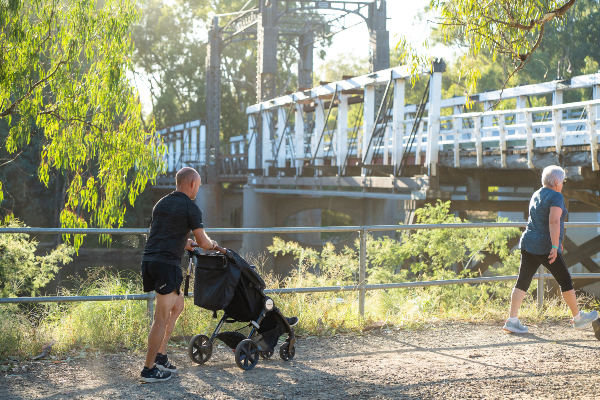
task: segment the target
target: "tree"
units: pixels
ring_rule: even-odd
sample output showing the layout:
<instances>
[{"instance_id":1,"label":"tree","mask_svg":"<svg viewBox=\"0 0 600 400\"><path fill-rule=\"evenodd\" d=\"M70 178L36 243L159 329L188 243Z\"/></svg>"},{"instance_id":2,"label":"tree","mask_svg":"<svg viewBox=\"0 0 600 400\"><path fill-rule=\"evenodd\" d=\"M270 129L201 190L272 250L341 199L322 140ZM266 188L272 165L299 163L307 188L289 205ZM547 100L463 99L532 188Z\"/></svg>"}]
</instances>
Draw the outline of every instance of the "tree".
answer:
<instances>
[{"instance_id":1,"label":"tree","mask_svg":"<svg viewBox=\"0 0 600 400\"><path fill-rule=\"evenodd\" d=\"M7 297L21 295L35 295L38 289L42 288L51 280L59 269L59 264L66 264L72 261L73 248L66 244L61 244L49 254L42 256L34 256L38 242L30 239L28 234L1 234L0 239L0 297ZM0 227L24 227L22 223L15 219L7 218L4 223L0 223Z\"/></svg>"},{"instance_id":2,"label":"tree","mask_svg":"<svg viewBox=\"0 0 600 400\"><path fill-rule=\"evenodd\" d=\"M140 107L137 96L126 75L131 62L132 47L130 28L140 16L132 1L106 0L102 3L92 0L12 0L0 3L0 116L11 128L2 146L11 154L27 148L33 135L41 135L40 160L37 173L40 181L47 185L52 169L62 171L68 180L66 204L60 215L61 225L69 227L87 227L88 223L101 227L122 226L126 199L133 205L136 197L163 167L162 160L163 146L155 139L153 123L146 132L141 126Z\"/></svg>"},{"instance_id":3,"label":"tree","mask_svg":"<svg viewBox=\"0 0 600 400\"><path fill-rule=\"evenodd\" d=\"M208 0L181 0L168 2L161 0L141 0L137 5L142 17L132 28L132 40L135 46L133 60L136 85L146 85L150 92L150 98L145 100L151 104L152 110L149 120L154 119L159 127L168 126L200 118L204 114L205 104L205 90L204 67L206 53L206 45L196 31L198 28L207 29L205 22L210 7Z\"/></svg>"},{"instance_id":4,"label":"tree","mask_svg":"<svg viewBox=\"0 0 600 400\"><path fill-rule=\"evenodd\" d=\"M507 58L499 57L495 60L488 54L471 55L469 61L480 73L475 91L480 93L489 90L496 90L501 88L536 83L558 79L567 79L577 75L597 73L600 59L600 44L596 39L599 28L595 21L600 13L600 3L596 0L578 0L563 16L560 24L550 24L545 30L544 39L528 64L508 81L507 79L512 70ZM460 57L449 64L443 80L443 96L446 98L465 95L468 90L467 83L462 74L461 65L464 60ZM433 26L430 37L430 44L440 44L458 49L465 46L461 40L447 41L442 28ZM565 102L589 100L591 92L582 89L565 92ZM529 98L532 105L548 105L552 100L550 95ZM514 107L514 100L504 100L494 108Z\"/></svg>"},{"instance_id":5,"label":"tree","mask_svg":"<svg viewBox=\"0 0 600 400\"><path fill-rule=\"evenodd\" d=\"M219 26L224 26L240 14L222 15L252 9L255 3L242 0L141 0L139 6L143 16L133 30L133 41L135 45L134 59L136 82L147 85L150 91L152 111L150 117L155 119L157 126L166 127L205 117L205 78L206 34L212 22L212 15L219 14ZM229 137L247 133L247 118L245 111L247 106L256 103L257 48L255 39L227 43L221 52L221 112L220 127L221 139L224 143ZM289 41L281 39L278 44L276 84L278 96L297 88L297 74L292 71L298 60L297 39ZM327 45L331 40L322 40L321 45Z\"/></svg>"},{"instance_id":6,"label":"tree","mask_svg":"<svg viewBox=\"0 0 600 400\"><path fill-rule=\"evenodd\" d=\"M541 1L537 0L500 0L482 3L476 0L431 0L430 5L431 11L439 14L438 22L445 41L457 44L462 53L459 57L460 78L464 79L467 93L476 92L477 83L481 76L481 67L477 60L481 56L489 57L493 61L500 59L505 62L507 73L503 88L510 79L533 60L533 55L539 50L547 27L565 26L564 16L577 0L562 1L558 0ZM405 49L403 56L414 72L430 62L426 54L418 52L404 37L398 46Z\"/></svg>"}]
</instances>

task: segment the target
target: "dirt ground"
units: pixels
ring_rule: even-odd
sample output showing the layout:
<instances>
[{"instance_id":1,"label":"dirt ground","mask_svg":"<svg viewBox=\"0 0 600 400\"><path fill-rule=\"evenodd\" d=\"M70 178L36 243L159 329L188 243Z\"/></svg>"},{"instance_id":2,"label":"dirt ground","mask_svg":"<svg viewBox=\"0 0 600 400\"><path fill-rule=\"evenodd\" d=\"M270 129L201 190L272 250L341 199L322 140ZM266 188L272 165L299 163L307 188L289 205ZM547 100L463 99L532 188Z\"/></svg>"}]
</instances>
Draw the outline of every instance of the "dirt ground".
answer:
<instances>
[{"instance_id":1,"label":"dirt ground","mask_svg":"<svg viewBox=\"0 0 600 400\"><path fill-rule=\"evenodd\" d=\"M330 338L303 337L298 340L295 359L285 363L276 354L268 361L261 359L254 370L245 372L236 366L231 349L216 348L210 361L202 366L192 363L184 348L171 350L171 360L179 369L179 373L167 383L143 384L137 382L144 355L127 352L116 354L91 356L67 361L57 359L38 362L21 362L19 367L0 375L0 398L7 399L283 399L452 399L456 398L517 399L587 399L600 398L600 342L594 336L591 328L584 331L575 331L565 323L530 326L530 334L505 334L499 324L437 323L420 330L401 330L375 331L360 335L340 335Z\"/></svg>"}]
</instances>

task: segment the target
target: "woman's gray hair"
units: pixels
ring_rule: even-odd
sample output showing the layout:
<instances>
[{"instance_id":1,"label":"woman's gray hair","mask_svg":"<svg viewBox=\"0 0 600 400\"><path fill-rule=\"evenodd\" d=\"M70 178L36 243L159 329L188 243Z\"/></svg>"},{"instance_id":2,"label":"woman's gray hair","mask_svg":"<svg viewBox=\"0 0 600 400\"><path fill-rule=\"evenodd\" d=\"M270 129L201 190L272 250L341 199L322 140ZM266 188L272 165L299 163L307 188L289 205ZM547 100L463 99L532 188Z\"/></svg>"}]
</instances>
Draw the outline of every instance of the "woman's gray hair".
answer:
<instances>
[{"instance_id":1,"label":"woman's gray hair","mask_svg":"<svg viewBox=\"0 0 600 400\"><path fill-rule=\"evenodd\" d=\"M566 175L565 171L561 167L553 165L555 166L549 166L544 169L542 175L542 179L541 179L543 187L550 188L556 186L560 183L565 179Z\"/></svg>"}]
</instances>

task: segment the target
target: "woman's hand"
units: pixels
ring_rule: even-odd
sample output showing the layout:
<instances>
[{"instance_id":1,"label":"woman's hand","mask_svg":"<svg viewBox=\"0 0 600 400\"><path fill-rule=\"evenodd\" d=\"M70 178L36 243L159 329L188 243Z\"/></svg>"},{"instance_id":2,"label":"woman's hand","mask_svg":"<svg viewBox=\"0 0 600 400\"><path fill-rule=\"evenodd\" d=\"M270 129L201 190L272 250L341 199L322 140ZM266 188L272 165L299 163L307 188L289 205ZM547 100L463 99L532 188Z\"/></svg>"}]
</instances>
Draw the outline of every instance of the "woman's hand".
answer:
<instances>
[{"instance_id":1,"label":"woman's hand","mask_svg":"<svg viewBox=\"0 0 600 400\"><path fill-rule=\"evenodd\" d=\"M552 248L549 255L549 263L551 264L556 260L557 256L558 249L554 248Z\"/></svg>"}]
</instances>

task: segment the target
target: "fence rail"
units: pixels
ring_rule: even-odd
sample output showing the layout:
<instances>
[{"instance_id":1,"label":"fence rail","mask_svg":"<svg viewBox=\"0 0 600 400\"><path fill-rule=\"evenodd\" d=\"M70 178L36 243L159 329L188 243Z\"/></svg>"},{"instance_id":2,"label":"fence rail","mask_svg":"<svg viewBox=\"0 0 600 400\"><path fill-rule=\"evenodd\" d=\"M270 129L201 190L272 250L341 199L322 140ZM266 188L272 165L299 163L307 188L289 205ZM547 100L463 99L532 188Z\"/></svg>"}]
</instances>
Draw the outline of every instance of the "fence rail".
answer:
<instances>
[{"instance_id":1,"label":"fence rail","mask_svg":"<svg viewBox=\"0 0 600 400\"><path fill-rule=\"evenodd\" d=\"M517 280L517 275L444 280L408 282L366 285L366 240L368 232L437 229L462 229L487 228L526 227L526 222L498 222L494 223L469 223L390 225L355 226L311 227L264 228L207 228L206 232L216 234L298 233L315 232L358 232L360 241L359 256L359 285L321 287L266 289L265 294L309 293L328 292L359 291L359 314L364 317L365 294L369 290L378 290L421 287L463 284L475 284ZM153 313L153 301L156 296L153 292L148 294L106 295L102 296L55 296L33 297L0 298L0 304L19 303L67 302L97 301L146 300L150 319ZM115 234L119 235L142 234L148 234L149 229L67 228L27 228L0 228L0 234L13 234L17 233L32 234ZM533 277L538 280L538 307L542 308L544 299L544 279L553 278L551 274L543 273L543 267L540 266L539 273ZM600 222L566 222L564 228L579 227L591 227L600 228ZM600 279L600 273L577 273L571 275L573 279ZM194 295L190 292L189 297Z\"/></svg>"},{"instance_id":2,"label":"fence rail","mask_svg":"<svg viewBox=\"0 0 600 400\"><path fill-rule=\"evenodd\" d=\"M206 233L221 234L298 233L331 232L359 232L364 230L368 232L383 231L393 231L439 229L448 229L459 228L463 229L480 228L489 228L526 227L526 222L494 222L492 223L463 223L441 224L423 224L389 225L343 226L317 227L287 227L265 228L205 228ZM135 234L140 235L144 235L149 233L149 229L141 228L121 228L117 229L109 228L61 228L11 227L7 228L0 228L0 234L7 233L42 234L104 234L127 235ZM564 222L565 228L574 227L591 227L600 228L600 222ZM503 196L502 192L497 195ZM524 194L524 196L529 196L529 194Z\"/></svg>"}]
</instances>

